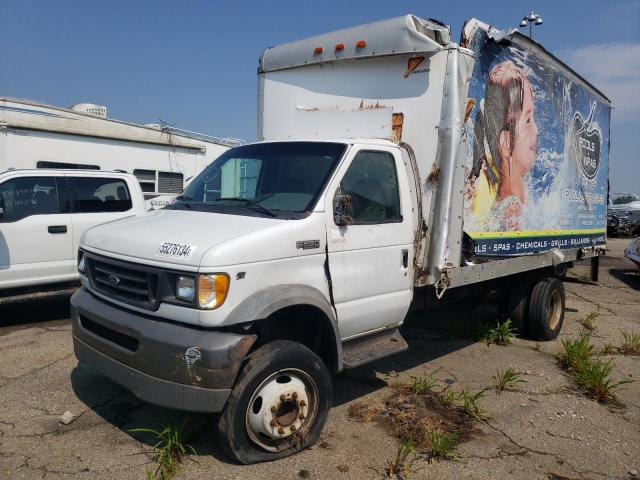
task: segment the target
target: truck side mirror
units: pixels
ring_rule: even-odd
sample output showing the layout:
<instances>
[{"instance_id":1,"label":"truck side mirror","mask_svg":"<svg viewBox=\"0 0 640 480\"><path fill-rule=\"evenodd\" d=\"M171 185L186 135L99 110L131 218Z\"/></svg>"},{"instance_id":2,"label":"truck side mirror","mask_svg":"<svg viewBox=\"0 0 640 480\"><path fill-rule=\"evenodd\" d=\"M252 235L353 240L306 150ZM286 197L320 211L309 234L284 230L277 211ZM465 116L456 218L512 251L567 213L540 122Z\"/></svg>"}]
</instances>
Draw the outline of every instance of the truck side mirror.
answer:
<instances>
[{"instance_id":1,"label":"truck side mirror","mask_svg":"<svg viewBox=\"0 0 640 480\"><path fill-rule=\"evenodd\" d=\"M333 202L333 209L334 221L336 225L341 227L353 224L352 201L351 195L343 190L341 185L336 191Z\"/></svg>"}]
</instances>

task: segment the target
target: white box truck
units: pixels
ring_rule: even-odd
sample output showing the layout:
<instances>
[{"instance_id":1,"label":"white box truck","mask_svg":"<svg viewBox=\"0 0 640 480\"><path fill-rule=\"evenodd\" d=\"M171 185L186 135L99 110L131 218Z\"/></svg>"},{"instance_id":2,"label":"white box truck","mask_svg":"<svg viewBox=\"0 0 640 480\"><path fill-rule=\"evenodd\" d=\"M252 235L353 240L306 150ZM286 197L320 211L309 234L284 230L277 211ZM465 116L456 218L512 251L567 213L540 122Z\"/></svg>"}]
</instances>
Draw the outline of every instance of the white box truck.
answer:
<instances>
[{"instance_id":1,"label":"white box truck","mask_svg":"<svg viewBox=\"0 0 640 480\"><path fill-rule=\"evenodd\" d=\"M79 262L83 286L71 299L75 355L148 402L186 410L219 412L219 443L237 462L250 463L285 457L316 442L332 401L331 375L407 349L399 328L411 306L454 297L468 288L501 290L513 321L524 334L543 340L556 338L564 320L564 289L556 274L569 262L599 255L605 250L607 164L610 102L602 94L539 45L515 31L502 32L473 19L465 24L460 45L451 42L449 26L409 15L266 49L259 62L259 143L228 150L193 181L174 204L162 210L87 231L81 243Z\"/></svg>"}]
</instances>

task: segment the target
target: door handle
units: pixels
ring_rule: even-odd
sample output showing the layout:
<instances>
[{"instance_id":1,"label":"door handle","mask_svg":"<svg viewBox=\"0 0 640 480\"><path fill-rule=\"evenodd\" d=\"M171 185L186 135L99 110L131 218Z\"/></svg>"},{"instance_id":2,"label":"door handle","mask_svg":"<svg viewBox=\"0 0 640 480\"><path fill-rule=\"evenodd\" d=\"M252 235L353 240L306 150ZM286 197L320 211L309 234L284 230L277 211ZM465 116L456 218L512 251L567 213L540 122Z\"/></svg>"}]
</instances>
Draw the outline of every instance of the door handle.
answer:
<instances>
[{"instance_id":1,"label":"door handle","mask_svg":"<svg viewBox=\"0 0 640 480\"><path fill-rule=\"evenodd\" d=\"M51 234L55 234L66 233L67 231L67 226L65 225L56 225L54 226L48 226L48 232Z\"/></svg>"},{"instance_id":2,"label":"door handle","mask_svg":"<svg viewBox=\"0 0 640 480\"><path fill-rule=\"evenodd\" d=\"M402 264L403 268L407 268L408 266L408 249L403 249L402 252Z\"/></svg>"}]
</instances>

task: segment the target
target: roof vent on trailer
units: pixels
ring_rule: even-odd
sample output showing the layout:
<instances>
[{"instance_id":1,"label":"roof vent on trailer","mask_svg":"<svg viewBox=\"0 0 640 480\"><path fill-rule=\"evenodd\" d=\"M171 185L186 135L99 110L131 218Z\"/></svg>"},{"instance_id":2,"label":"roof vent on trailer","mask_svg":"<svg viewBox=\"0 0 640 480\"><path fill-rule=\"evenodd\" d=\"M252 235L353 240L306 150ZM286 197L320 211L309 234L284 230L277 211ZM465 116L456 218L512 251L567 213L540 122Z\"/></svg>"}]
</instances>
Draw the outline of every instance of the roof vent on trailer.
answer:
<instances>
[{"instance_id":1,"label":"roof vent on trailer","mask_svg":"<svg viewBox=\"0 0 640 480\"><path fill-rule=\"evenodd\" d=\"M76 112L88 114L104 118L108 117L107 116L107 108L106 106L89 103L77 103L79 104L72 105L70 109Z\"/></svg>"}]
</instances>

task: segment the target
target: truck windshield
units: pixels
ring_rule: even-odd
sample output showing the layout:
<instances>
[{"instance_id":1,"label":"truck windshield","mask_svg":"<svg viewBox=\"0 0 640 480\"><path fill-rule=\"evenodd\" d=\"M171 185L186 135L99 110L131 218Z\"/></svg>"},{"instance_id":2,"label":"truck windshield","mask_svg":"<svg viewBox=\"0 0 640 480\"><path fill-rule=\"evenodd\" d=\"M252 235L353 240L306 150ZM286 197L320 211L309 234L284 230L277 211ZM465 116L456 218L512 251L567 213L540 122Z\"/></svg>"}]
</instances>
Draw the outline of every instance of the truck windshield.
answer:
<instances>
[{"instance_id":1,"label":"truck windshield","mask_svg":"<svg viewBox=\"0 0 640 480\"><path fill-rule=\"evenodd\" d=\"M262 216L298 218L312 209L328 180L346 149L346 144L322 142L280 142L248 145L234 148L224 153L195 178L179 197L166 208L197 210Z\"/></svg>"}]
</instances>

